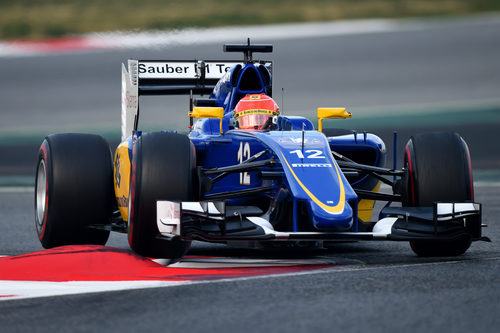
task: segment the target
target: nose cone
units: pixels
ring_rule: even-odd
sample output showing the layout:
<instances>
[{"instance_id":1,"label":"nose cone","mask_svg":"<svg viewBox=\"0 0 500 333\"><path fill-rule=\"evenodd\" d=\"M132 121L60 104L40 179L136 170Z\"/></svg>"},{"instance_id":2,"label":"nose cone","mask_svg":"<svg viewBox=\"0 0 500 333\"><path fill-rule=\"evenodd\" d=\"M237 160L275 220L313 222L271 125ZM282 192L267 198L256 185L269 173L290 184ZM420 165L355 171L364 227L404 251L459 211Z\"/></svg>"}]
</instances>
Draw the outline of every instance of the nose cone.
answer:
<instances>
[{"instance_id":1,"label":"nose cone","mask_svg":"<svg viewBox=\"0 0 500 333\"><path fill-rule=\"evenodd\" d=\"M316 229L323 231L343 231L347 230L351 228L353 224L353 209L347 202L344 206L342 211L336 214L333 214L327 211L312 201L308 201L308 205L309 215L313 224Z\"/></svg>"},{"instance_id":2,"label":"nose cone","mask_svg":"<svg viewBox=\"0 0 500 333\"><path fill-rule=\"evenodd\" d=\"M352 227L354 219L353 207L357 207L357 196L342 172L339 166L333 158L328 141L323 134L315 131L288 131L284 132L271 132L266 135L258 135L276 154L279 159L286 177L285 184L291 192L293 200L304 203L303 207L307 209L308 217L315 228L322 231L346 231Z\"/></svg>"}]
</instances>

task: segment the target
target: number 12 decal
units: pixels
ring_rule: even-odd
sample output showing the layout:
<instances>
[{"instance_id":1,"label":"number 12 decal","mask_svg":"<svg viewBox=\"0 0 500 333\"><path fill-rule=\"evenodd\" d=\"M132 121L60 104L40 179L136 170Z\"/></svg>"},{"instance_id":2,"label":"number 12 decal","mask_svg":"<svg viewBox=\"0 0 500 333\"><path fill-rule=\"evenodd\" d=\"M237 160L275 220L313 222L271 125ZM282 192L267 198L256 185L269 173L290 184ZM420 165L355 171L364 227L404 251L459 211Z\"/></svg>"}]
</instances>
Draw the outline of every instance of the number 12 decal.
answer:
<instances>
[{"instance_id":1,"label":"number 12 decal","mask_svg":"<svg viewBox=\"0 0 500 333\"><path fill-rule=\"evenodd\" d=\"M250 146L248 142L242 143L244 142L240 142L239 150L238 151L237 155L237 159L240 164L244 162L244 160L246 160L250 158ZM250 176L247 172L243 172L241 173L240 174L240 184L245 185L250 185Z\"/></svg>"},{"instance_id":2,"label":"number 12 decal","mask_svg":"<svg viewBox=\"0 0 500 333\"><path fill-rule=\"evenodd\" d=\"M305 156L304 155L302 151L303 150L293 150L295 151L290 151L290 153L297 154L297 157L302 159L305 158L315 159L316 158L325 158L322 151L320 150L305 150L305 153L309 155Z\"/></svg>"}]
</instances>

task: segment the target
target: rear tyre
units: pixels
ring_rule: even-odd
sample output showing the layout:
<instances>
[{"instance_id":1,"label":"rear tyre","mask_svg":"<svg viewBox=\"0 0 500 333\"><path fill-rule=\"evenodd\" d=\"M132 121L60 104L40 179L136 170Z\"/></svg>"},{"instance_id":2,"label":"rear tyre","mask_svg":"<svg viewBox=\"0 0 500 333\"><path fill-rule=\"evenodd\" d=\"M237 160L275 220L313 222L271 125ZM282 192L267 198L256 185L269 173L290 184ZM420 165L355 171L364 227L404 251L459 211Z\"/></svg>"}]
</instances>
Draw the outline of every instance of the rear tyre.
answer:
<instances>
[{"instance_id":1,"label":"rear tyre","mask_svg":"<svg viewBox=\"0 0 500 333\"><path fill-rule=\"evenodd\" d=\"M406 146L404 158L404 165L408 171L405 181L406 185L403 195L403 206L432 206L434 202L449 202L474 201L472 172L469 151L466 143L457 133L437 132L420 134L411 137ZM467 236L461 236L451 240L422 240L410 241L411 248L418 256L455 256L463 254L471 246L471 238Z\"/></svg>"},{"instance_id":2,"label":"rear tyre","mask_svg":"<svg viewBox=\"0 0 500 333\"><path fill-rule=\"evenodd\" d=\"M159 232L156 221L156 200L185 201L196 201L195 190L195 170L196 162L194 146L186 135L160 132L142 134L134 144L132 164L129 203L129 232L128 237L131 248L140 255L148 257L169 259L173 261L180 259L189 249L190 242L174 238L170 240L158 239Z\"/></svg>"},{"instance_id":3,"label":"rear tyre","mask_svg":"<svg viewBox=\"0 0 500 333\"><path fill-rule=\"evenodd\" d=\"M89 228L90 225L96 225L105 226L110 224L113 207L113 184L111 154L108 143L101 136L86 134L56 134L46 137L39 150L35 186L35 221L38 237L44 248L75 244L93 244L104 245L109 237L109 230Z\"/></svg>"}]
</instances>

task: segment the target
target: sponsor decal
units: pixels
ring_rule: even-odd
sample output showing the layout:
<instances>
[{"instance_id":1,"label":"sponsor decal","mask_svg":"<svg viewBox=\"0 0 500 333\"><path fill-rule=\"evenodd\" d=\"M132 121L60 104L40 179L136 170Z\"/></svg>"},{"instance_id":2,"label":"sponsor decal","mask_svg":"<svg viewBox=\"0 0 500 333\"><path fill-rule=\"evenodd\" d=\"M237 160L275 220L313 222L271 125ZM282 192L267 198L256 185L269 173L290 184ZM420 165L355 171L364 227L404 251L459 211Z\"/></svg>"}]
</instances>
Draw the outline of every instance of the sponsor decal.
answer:
<instances>
[{"instance_id":1,"label":"sponsor decal","mask_svg":"<svg viewBox=\"0 0 500 333\"><path fill-rule=\"evenodd\" d=\"M115 170L115 183L118 188L119 188L121 183L120 166L120 160L121 159L117 158L115 160L115 166L114 164Z\"/></svg>"},{"instance_id":2,"label":"sponsor decal","mask_svg":"<svg viewBox=\"0 0 500 333\"><path fill-rule=\"evenodd\" d=\"M190 69L190 66L186 66L185 64L182 64L178 66L172 65L170 65L167 63L155 66L156 65L148 65L144 63L140 63L142 64L139 64L139 74L149 73L150 74L174 74L172 73L183 74L188 73Z\"/></svg>"},{"instance_id":3,"label":"sponsor decal","mask_svg":"<svg viewBox=\"0 0 500 333\"><path fill-rule=\"evenodd\" d=\"M291 137L293 138L288 139L294 143L298 144L302 144L302 138L295 138ZM304 144L310 143L310 139L306 138L304 138Z\"/></svg>"},{"instance_id":4,"label":"sponsor decal","mask_svg":"<svg viewBox=\"0 0 500 333\"><path fill-rule=\"evenodd\" d=\"M158 79L179 78L192 79L199 78L199 62L143 62L138 65L139 78L144 79ZM237 62L205 62L205 77L209 79L219 79L233 66L239 63Z\"/></svg>"},{"instance_id":5,"label":"sponsor decal","mask_svg":"<svg viewBox=\"0 0 500 333\"><path fill-rule=\"evenodd\" d=\"M122 197L116 197L117 203L119 207L128 208L128 198L124 196L120 196Z\"/></svg>"},{"instance_id":6,"label":"sponsor decal","mask_svg":"<svg viewBox=\"0 0 500 333\"><path fill-rule=\"evenodd\" d=\"M316 138L312 137L308 137L306 136L304 139L304 143L307 144L322 144L322 141ZM278 141L283 142L290 142L290 141L297 144L302 144L302 138L300 137L295 137L297 138L292 137L290 138L285 138L281 140ZM307 131L306 134L307 135Z\"/></svg>"},{"instance_id":7,"label":"sponsor decal","mask_svg":"<svg viewBox=\"0 0 500 333\"><path fill-rule=\"evenodd\" d=\"M130 93L131 92L127 91L123 102L127 109L137 109L137 96L135 95L130 94Z\"/></svg>"},{"instance_id":8,"label":"sponsor decal","mask_svg":"<svg viewBox=\"0 0 500 333\"><path fill-rule=\"evenodd\" d=\"M275 115L279 115L279 112L271 110L261 109L251 109L249 110L245 110L237 112L234 113L234 116L236 119L242 116L252 114L250 115L257 114L261 114L275 116Z\"/></svg>"}]
</instances>

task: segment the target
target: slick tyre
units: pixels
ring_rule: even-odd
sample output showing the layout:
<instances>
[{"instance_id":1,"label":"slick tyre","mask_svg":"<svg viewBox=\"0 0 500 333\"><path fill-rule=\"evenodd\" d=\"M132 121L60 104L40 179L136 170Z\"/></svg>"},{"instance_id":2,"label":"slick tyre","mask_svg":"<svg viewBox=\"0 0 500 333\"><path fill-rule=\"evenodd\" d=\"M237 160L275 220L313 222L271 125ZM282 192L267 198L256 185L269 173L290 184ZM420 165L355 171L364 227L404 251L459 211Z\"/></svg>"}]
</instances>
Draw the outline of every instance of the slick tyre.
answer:
<instances>
[{"instance_id":1,"label":"slick tyre","mask_svg":"<svg viewBox=\"0 0 500 333\"><path fill-rule=\"evenodd\" d=\"M194 147L187 136L178 134L159 132L141 134L134 143L129 201L129 223L128 238L131 248L140 255L148 257L170 259L171 262L179 259L189 250L190 242L175 237L169 240L158 238L159 232L156 220L156 200L187 201L197 200L194 190L197 186L195 172L196 161Z\"/></svg>"},{"instance_id":2,"label":"slick tyre","mask_svg":"<svg viewBox=\"0 0 500 333\"><path fill-rule=\"evenodd\" d=\"M405 148L404 163L407 173L405 181L406 185L403 195L403 206L432 206L434 202L449 202L474 201L473 181L470 157L467 144L457 133L445 132L419 134L411 137ZM459 236L458 238L447 240L422 240L410 241L411 248L418 256L455 256L463 254L470 247L471 239L467 236Z\"/></svg>"},{"instance_id":3,"label":"slick tyre","mask_svg":"<svg viewBox=\"0 0 500 333\"><path fill-rule=\"evenodd\" d=\"M104 245L109 237L109 230L90 228L90 225L106 226L110 224L113 207L113 186L111 154L108 143L101 136L86 134L57 134L46 137L39 150L35 186L35 217L37 234L44 248L76 244L95 244Z\"/></svg>"}]
</instances>

